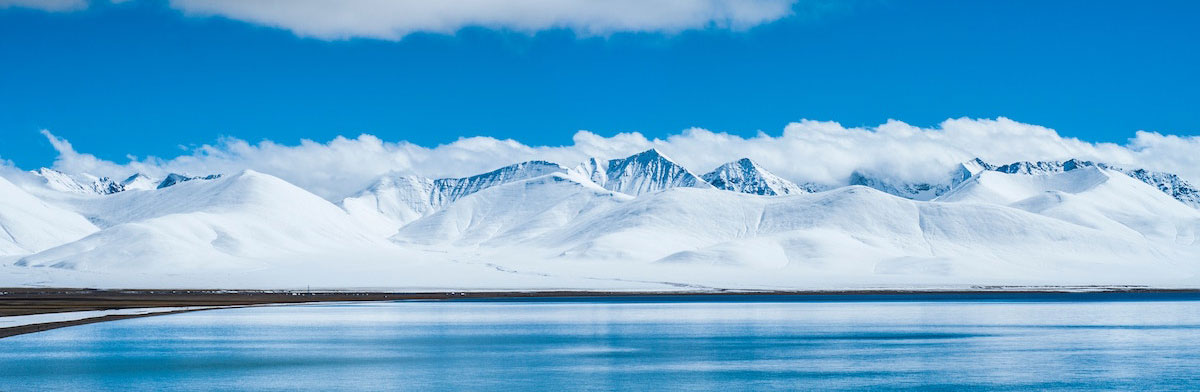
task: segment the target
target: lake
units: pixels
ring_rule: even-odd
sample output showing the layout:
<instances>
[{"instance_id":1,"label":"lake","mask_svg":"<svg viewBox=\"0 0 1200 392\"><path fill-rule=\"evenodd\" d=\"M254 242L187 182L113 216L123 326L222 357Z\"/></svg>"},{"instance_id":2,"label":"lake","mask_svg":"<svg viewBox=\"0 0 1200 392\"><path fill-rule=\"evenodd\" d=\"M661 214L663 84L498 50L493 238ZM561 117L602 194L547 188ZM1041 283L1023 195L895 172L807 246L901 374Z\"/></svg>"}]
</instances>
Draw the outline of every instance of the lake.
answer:
<instances>
[{"instance_id":1,"label":"lake","mask_svg":"<svg viewBox=\"0 0 1200 392\"><path fill-rule=\"evenodd\" d=\"M105 390L525 390L544 391L577 390L1200 390L1200 298L1193 294L1036 294L1032 295L663 297L525 300L433 301L316 304L225 309L98 323L0 339L0 391Z\"/></svg>"}]
</instances>

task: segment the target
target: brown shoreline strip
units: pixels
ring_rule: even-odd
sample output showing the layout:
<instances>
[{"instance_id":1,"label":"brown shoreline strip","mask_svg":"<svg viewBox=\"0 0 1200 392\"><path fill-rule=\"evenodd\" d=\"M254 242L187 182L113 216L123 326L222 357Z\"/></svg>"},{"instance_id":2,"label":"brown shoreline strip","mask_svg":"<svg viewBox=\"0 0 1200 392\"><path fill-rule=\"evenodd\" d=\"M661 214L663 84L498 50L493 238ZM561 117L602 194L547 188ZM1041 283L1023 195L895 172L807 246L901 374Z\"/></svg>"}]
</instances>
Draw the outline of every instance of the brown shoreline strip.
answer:
<instances>
[{"instance_id":1,"label":"brown shoreline strip","mask_svg":"<svg viewBox=\"0 0 1200 392\"><path fill-rule=\"evenodd\" d=\"M141 314L111 315L77 320L26 325L0 329L0 338L78 325L140 317L254 305L335 302L415 300L498 300L594 298L616 297L681 298L700 300L707 298L743 299L752 300L756 297L841 298L868 297L874 299L953 299L966 296L985 296L989 299L1015 298L1024 295L1050 295L1073 296L1083 299L1103 299L1106 295L1147 294L1153 298L1168 298L1200 299L1200 289L1158 289L1141 286L977 286L967 290L877 290L805 291L723 291L681 292L617 292L585 291L415 292L294 291L262 290L109 290L62 288L0 288L0 317L66 312L161 307L208 307Z\"/></svg>"},{"instance_id":2,"label":"brown shoreline strip","mask_svg":"<svg viewBox=\"0 0 1200 392\"><path fill-rule=\"evenodd\" d=\"M187 309L159 312L137 314L119 315L111 315L75 320L43 323L24 325L14 327L0 328L0 339L25 334L45 331L72 326L134 318L152 316L172 314L203 310L220 309L224 307L215 307L217 308Z\"/></svg>"}]
</instances>

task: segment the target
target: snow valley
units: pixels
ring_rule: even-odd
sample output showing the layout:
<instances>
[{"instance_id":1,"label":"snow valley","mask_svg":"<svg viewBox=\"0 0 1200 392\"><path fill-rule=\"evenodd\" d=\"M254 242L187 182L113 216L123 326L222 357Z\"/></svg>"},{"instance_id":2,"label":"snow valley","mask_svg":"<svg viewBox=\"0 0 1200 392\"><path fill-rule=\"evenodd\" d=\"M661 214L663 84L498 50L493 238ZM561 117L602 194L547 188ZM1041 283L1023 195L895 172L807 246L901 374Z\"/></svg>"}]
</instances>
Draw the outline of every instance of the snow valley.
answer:
<instances>
[{"instance_id":1,"label":"snow valley","mask_svg":"<svg viewBox=\"0 0 1200 392\"><path fill-rule=\"evenodd\" d=\"M691 289L790 289L1011 284L1047 285L1142 284L1164 287L1200 287L1200 190L1175 174L1082 160L1010 162L967 161L947 169L941 181L907 182L877 170L857 170L841 183L789 180L750 159L735 160L699 175L653 148L627 157L589 159L580 163L539 161L517 162L485 173L459 178L430 178L409 174L389 174L351 195L327 198L273 176L253 171L172 174L158 178L137 172L118 179L47 169L7 173L0 180L0 286L47 285L102 287L276 288L531 289L664 290Z\"/></svg>"}]
</instances>

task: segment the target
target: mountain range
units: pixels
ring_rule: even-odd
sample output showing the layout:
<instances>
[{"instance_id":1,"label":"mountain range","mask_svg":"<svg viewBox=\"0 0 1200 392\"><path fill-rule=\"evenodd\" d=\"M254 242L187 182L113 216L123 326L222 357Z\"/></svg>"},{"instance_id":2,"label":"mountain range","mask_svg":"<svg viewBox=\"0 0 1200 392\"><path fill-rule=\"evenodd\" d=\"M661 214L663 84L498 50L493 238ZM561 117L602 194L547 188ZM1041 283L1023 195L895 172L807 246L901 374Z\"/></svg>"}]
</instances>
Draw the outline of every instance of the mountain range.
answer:
<instances>
[{"instance_id":1,"label":"mountain range","mask_svg":"<svg viewBox=\"0 0 1200 392\"><path fill-rule=\"evenodd\" d=\"M309 284L482 287L646 287L805 288L837 281L842 285L898 284L1069 283L1149 283L1174 286L1196 285L1200 256L1200 191L1177 175L1080 160L1022 162L994 165L979 159L963 162L935 183L909 183L858 170L841 184L799 184L774 174L750 159L739 159L699 176L653 148L619 160L592 158L572 168L545 161L522 162L470 177L433 179L409 174L386 175L353 195L331 202L271 175L249 171L224 175L150 177L136 172L122 181L43 168L30 173L38 182L0 181L0 282L21 285L68 280L107 284L180 286L206 275L208 286L240 281L271 286Z\"/></svg>"}]
</instances>

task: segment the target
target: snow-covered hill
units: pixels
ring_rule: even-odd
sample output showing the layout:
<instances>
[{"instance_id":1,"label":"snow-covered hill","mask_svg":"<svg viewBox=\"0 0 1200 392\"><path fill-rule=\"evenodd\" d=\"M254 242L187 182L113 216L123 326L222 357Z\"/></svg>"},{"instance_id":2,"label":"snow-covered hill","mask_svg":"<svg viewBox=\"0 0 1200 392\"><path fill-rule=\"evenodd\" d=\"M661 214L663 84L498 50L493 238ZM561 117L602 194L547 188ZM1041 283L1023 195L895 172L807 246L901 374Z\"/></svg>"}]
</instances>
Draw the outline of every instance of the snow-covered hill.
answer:
<instances>
[{"instance_id":1,"label":"snow-covered hill","mask_svg":"<svg viewBox=\"0 0 1200 392\"><path fill-rule=\"evenodd\" d=\"M28 254L73 241L98 230L98 228L76 213L50 205L26 192L5 178L0 177L0 256Z\"/></svg>"},{"instance_id":2,"label":"snow-covered hill","mask_svg":"<svg viewBox=\"0 0 1200 392\"><path fill-rule=\"evenodd\" d=\"M95 221L102 222L103 229L79 240L21 258L16 264L20 266L43 266L87 270L139 269L180 271L237 266L251 266L266 260L285 260L289 258L335 255L340 250L368 247L380 248L388 245L355 225L346 213L327 201L277 178L252 171L247 171L236 175L210 181L191 181L150 192L135 192L77 201L79 207ZM337 259L329 259L330 268L337 268Z\"/></svg>"}]
</instances>

